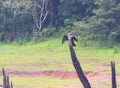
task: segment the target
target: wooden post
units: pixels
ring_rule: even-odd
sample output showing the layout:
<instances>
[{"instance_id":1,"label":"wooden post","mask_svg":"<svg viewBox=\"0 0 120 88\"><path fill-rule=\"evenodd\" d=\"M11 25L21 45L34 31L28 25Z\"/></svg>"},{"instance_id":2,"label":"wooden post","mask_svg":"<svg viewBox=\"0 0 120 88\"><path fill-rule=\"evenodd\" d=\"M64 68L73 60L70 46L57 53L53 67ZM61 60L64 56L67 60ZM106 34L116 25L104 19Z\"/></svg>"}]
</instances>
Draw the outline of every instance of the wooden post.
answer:
<instances>
[{"instance_id":1,"label":"wooden post","mask_svg":"<svg viewBox=\"0 0 120 88\"><path fill-rule=\"evenodd\" d=\"M13 88L12 81L11 84L10 86L9 76L6 75L4 68L2 68L3 76L3 88Z\"/></svg>"},{"instance_id":2,"label":"wooden post","mask_svg":"<svg viewBox=\"0 0 120 88\"><path fill-rule=\"evenodd\" d=\"M6 79L7 81L6 74L4 68L2 68L3 80L3 88L7 88Z\"/></svg>"},{"instance_id":3,"label":"wooden post","mask_svg":"<svg viewBox=\"0 0 120 88\"><path fill-rule=\"evenodd\" d=\"M11 81L11 88L13 88L13 85Z\"/></svg>"},{"instance_id":4,"label":"wooden post","mask_svg":"<svg viewBox=\"0 0 120 88\"><path fill-rule=\"evenodd\" d=\"M83 71L78 60L77 59L73 46L69 45L70 52L72 61L75 69L76 69L77 74L81 82L84 87L85 88L91 88L91 86L86 76L85 76Z\"/></svg>"},{"instance_id":5,"label":"wooden post","mask_svg":"<svg viewBox=\"0 0 120 88\"><path fill-rule=\"evenodd\" d=\"M112 77L112 88L117 88L116 83L116 73L115 66L115 62L111 61L111 65Z\"/></svg>"},{"instance_id":6,"label":"wooden post","mask_svg":"<svg viewBox=\"0 0 120 88\"><path fill-rule=\"evenodd\" d=\"M7 77L7 82L6 80L7 85L7 88L10 88L9 77L8 75Z\"/></svg>"}]
</instances>

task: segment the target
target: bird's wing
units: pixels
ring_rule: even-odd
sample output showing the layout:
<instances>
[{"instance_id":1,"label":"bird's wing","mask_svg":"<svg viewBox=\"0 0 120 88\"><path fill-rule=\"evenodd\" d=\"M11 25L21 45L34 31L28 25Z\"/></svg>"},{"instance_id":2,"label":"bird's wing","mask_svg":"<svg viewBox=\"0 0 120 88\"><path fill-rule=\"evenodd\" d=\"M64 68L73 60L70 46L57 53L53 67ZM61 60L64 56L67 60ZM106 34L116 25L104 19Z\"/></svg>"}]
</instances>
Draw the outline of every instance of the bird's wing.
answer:
<instances>
[{"instance_id":1,"label":"bird's wing","mask_svg":"<svg viewBox=\"0 0 120 88\"><path fill-rule=\"evenodd\" d=\"M73 40L78 41L77 37L75 36L74 35Z\"/></svg>"},{"instance_id":2,"label":"bird's wing","mask_svg":"<svg viewBox=\"0 0 120 88\"><path fill-rule=\"evenodd\" d=\"M68 41L68 36L66 35L64 35L62 41L62 45L67 39Z\"/></svg>"},{"instance_id":3,"label":"bird's wing","mask_svg":"<svg viewBox=\"0 0 120 88\"><path fill-rule=\"evenodd\" d=\"M76 44L74 42L74 37L72 37L71 40L72 46L76 46Z\"/></svg>"}]
</instances>

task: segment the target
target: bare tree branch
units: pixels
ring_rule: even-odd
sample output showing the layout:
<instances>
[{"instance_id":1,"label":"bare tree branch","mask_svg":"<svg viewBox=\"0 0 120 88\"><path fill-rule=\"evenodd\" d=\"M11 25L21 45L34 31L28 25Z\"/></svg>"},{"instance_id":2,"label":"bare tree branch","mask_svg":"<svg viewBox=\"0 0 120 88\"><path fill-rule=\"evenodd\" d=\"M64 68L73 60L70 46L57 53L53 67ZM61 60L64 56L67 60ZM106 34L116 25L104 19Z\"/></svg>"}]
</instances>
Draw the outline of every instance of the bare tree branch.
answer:
<instances>
[{"instance_id":1,"label":"bare tree branch","mask_svg":"<svg viewBox=\"0 0 120 88\"><path fill-rule=\"evenodd\" d=\"M48 14L48 9L47 8L48 4L48 0L44 0L42 3L41 12L39 20L39 28L40 26L39 31L41 31L42 25L46 18Z\"/></svg>"},{"instance_id":2,"label":"bare tree branch","mask_svg":"<svg viewBox=\"0 0 120 88\"><path fill-rule=\"evenodd\" d=\"M11 7L15 9L17 14L27 14L25 13L31 14L35 22L36 27L38 32L41 32L42 30L43 24L45 21L48 15L48 8L49 0L44 0L38 1L34 0L30 1L32 0L28 0L28 2L25 2L25 3L21 1L19 6L18 4L17 6L16 2L18 1L13 1L11 0L11 3L7 1L5 1L5 5L9 7L11 6ZM11 4L12 2L12 6Z\"/></svg>"}]
</instances>

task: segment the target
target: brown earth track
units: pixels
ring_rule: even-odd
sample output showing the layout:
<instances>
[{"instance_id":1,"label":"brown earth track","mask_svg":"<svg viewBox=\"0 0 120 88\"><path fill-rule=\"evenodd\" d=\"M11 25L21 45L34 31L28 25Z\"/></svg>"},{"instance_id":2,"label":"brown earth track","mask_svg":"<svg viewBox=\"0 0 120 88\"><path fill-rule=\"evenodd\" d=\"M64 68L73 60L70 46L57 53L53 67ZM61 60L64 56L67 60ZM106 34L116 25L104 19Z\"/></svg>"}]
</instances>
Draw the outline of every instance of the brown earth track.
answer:
<instances>
[{"instance_id":1,"label":"brown earth track","mask_svg":"<svg viewBox=\"0 0 120 88\"><path fill-rule=\"evenodd\" d=\"M78 78L76 72L72 71L38 71L30 72L26 72L22 71L24 72L16 71L8 71L7 74L12 77L23 77L38 78L51 78L64 80L65 79L71 79ZM97 72L85 72L85 76L86 75L88 79L93 79L98 80L96 79L110 78L110 75ZM0 75L2 75L2 72L0 72Z\"/></svg>"},{"instance_id":2,"label":"brown earth track","mask_svg":"<svg viewBox=\"0 0 120 88\"><path fill-rule=\"evenodd\" d=\"M29 72L22 71L14 71L8 70L10 71L6 71L7 73L10 77L21 78L21 77L26 78L49 78L62 80L71 79L78 79L77 75L75 71L27 71ZM105 73L104 71L100 71L96 72L88 71L90 72L84 72L88 79L90 83L93 87L94 88L100 88L99 85L106 85L107 83L111 83L111 75L109 74L105 74ZM76 88L76 86L82 88L81 82L80 84L79 81L77 83L73 83L68 85L66 85L62 87L59 88ZM120 86L119 82L120 84L120 75L117 74L117 81ZM2 72L0 72L0 76L2 76Z\"/></svg>"}]
</instances>

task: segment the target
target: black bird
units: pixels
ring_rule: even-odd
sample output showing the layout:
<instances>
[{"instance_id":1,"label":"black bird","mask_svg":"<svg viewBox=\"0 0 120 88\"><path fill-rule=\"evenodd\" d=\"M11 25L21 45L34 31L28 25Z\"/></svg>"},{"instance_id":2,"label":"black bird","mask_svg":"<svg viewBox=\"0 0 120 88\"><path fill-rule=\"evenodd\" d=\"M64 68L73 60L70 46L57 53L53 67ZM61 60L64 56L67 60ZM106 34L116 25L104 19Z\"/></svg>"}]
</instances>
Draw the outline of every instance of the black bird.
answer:
<instances>
[{"instance_id":1,"label":"black bird","mask_svg":"<svg viewBox=\"0 0 120 88\"><path fill-rule=\"evenodd\" d=\"M77 41L77 37L76 36L72 36L71 33L67 33L67 34L63 36L62 43L62 45L65 41L69 41L70 46L75 46L77 45L73 42L76 41Z\"/></svg>"}]
</instances>

